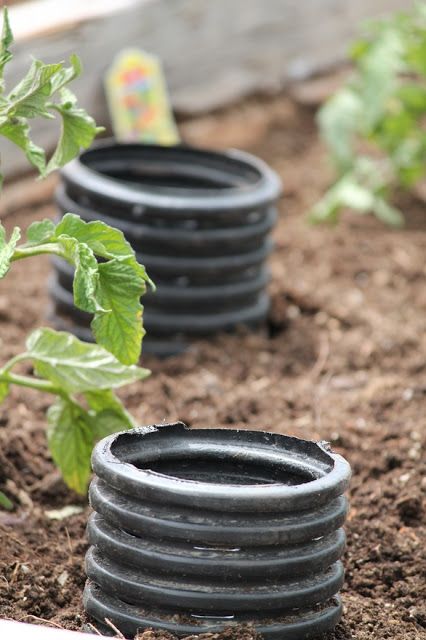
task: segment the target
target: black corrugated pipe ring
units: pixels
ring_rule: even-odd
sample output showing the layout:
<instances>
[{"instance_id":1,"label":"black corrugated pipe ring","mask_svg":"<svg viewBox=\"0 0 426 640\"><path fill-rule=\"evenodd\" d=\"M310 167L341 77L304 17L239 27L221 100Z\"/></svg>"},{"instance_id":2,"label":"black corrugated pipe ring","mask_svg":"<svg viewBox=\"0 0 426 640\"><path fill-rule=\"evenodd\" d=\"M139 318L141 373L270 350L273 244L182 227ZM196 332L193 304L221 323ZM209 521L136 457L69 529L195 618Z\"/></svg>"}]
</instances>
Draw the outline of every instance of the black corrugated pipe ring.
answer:
<instances>
[{"instance_id":1,"label":"black corrugated pipe ring","mask_svg":"<svg viewBox=\"0 0 426 640\"><path fill-rule=\"evenodd\" d=\"M88 222L99 219L122 230L157 286L157 292L144 298L147 351L156 352L160 343L162 355L180 350L195 336L231 330L240 324L255 328L265 320L269 307L266 260L272 248L269 234L276 220L275 204L280 191L280 182L276 174L260 160L246 153L234 151L220 153L184 147L160 147L148 145L112 143L108 141L100 144L69 164L61 173L62 181L56 196L60 216L69 211L77 213ZM66 268L57 259L54 263L59 284L52 286L53 318L57 324L67 320L76 320L76 332L87 332L87 318L82 324L64 303L65 295L60 288L72 293L71 281ZM171 347L167 350L165 336L166 331ZM178 318L174 327L173 317L181 315L187 316Z\"/></svg>"},{"instance_id":2,"label":"black corrugated pipe ring","mask_svg":"<svg viewBox=\"0 0 426 640\"><path fill-rule=\"evenodd\" d=\"M198 316L191 313L180 312L176 309L174 315L163 313L155 308L144 312L145 326L153 324L156 328L156 336L175 334L184 334L188 336L201 336L218 331L230 329L234 326L244 324L248 325L260 323L268 307L268 300L266 294L257 297L253 305L234 310L226 309L220 313L202 314ZM56 303L56 311L60 314L73 318L77 324L83 327L88 327L91 318L89 314L75 307L73 299L73 294L63 287L56 281L52 281L49 287L50 292Z\"/></svg>"},{"instance_id":3,"label":"black corrugated pipe ring","mask_svg":"<svg viewBox=\"0 0 426 640\"><path fill-rule=\"evenodd\" d=\"M144 305L149 301L148 308L154 310L158 308L166 308L172 303L174 307L175 313L181 313L197 311L197 305L201 305L204 313L209 310L214 313L219 306L225 310L234 306L236 302L249 303L255 303L261 293L270 281L270 274L268 268L262 267L252 278L215 286L203 287L190 287L177 284L164 285L154 293L148 291L143 299ZM53 289L56 283L70 294L72 290L74 269L70 264L58 258L52 258L57 276L51 279ZM52 295L56 296L56 292L52 291Z\"/></svg>"},{"instance_id":4,"label":"black corrugated pipe ring","mask_svg":"<svg viewBox=\"0 0 426 640\"><path fill-rule=\"evenodd\" d=\"M280 193L281 185L278 177L263 161L245 152L233 150L223 153L193 148L188 146L165 147L161 146L104 141L97 144L67 165L61 172L63 183L73 200L89 207L93 203L105 207L105 214L111 215L110 204L114 205L113 215L120 214L128 220L142 219L157 224L174 222L184 228L189 219L202 227L217 224L219 218L224 226L258 221Z\"/></svg>"},{"instance_id":5,"label":"black corrugated pipe ring","mask_svg":"<svg viewBox=\"0 0 426 640\"><path fill-rule=\"evenodd\" d=\"M266 640L300 640L314 637L333 628L341 616L341 604L338 593L343 581L343 569L340 559L346 542L342 526L348 509L344 493L349 483L350 467L342 457L331 452L326 445L272 433L223 429L188 429L181 423L170 425L145 427L107 437L95 447L92 462L96 477L90 486L90 499L94 511L88 525L90 548L86 558L87 582L84 597L86 611L101 623L108 617L125 635L133 636L139 628L154 627L185 635L218 630L229 624L253 623Z\"/></svg>"},{"instance_id":6,"label":"black corrugated pipe ring","mask_svg":"<svg viewBox=\"0 0 426 640\"><path fill-rule=\"evenodd\" d=\"M277 217L275 207L270 207L263 216L246 226L230 227L213 226L207 229L203 228L199 229L195 226L187 228L181 228L174 226L171 234L170 222L160 225L144 224L142 216L138 222L127 220L121 216L114 216L112 211L108 214L102 213L102 220L107 224L121 230L136 251L145 252L167 252L171 255L186 254L189 250L193 256L198 253L202 256L219 252L223 255L235 252L237 242L239 251L246 251L256 249L275 225ZM99 220L99 212L72 200L66 192L63 183L56 190L55 199L61 216L68 212L78 211L80 216L87 222Z\"/></svg>"}]
</instances>

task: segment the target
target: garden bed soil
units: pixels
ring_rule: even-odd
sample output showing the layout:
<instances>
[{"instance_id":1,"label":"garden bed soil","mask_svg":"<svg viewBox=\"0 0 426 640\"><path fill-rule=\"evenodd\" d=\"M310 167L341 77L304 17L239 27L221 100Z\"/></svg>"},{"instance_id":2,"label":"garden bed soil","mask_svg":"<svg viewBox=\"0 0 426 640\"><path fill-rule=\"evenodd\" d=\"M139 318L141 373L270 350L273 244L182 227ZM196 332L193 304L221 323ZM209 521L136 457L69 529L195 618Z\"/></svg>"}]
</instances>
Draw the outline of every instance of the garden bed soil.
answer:
<instances>
[{"instance_id":1,"label":"garden bed soil","mask_svg":"<svg viewBox=\"0 0 426 640\"><path fill-rule=\"evenodd\" d=\"M304 214L331 180L324 150L318 140L311 108L282 97L269 100L253 99L220 113L182 123L185 140L209 146L245 148L265 159L283 177L284 187L272 261L272 307L266 331L256 334L225 335L196 343L190 352L168 360L144 359L144 365L153 369L151 378L120 393L141 424L181 420L192 426L256 427L306 438L327 440L352 463L351 508L347 525L346 581L343 592L345 616L329 640L410 640L426 638L424 500L426 485L422 455L425 433L426 385L426 219L424 203L408 198L399 200L408 220L404 230L390 230L372 218L346 214L337 229L308 227ZM29 390L14 389L0 410L0 486L17 505L14 512L0 514L0 617L80 629L87 623L80 600L84 582L85 525L89 510L83 500L66 490L52 464L46 448L44 412L50 400ZM47 322L47 281L52 268L45 258L15 264L0 288L0 330L2 361L23 349L26 333ZM26 226L36 219L54 215L53 205L22 208L5 219L9 230L15 224ZM80 505L84 512L59 520L51 519L45 512L67 505ZM253 637L249 629L225 632L226 639ZM168 635L145 631L143 640L168 640Z\"/></svg>"}]
</instances>

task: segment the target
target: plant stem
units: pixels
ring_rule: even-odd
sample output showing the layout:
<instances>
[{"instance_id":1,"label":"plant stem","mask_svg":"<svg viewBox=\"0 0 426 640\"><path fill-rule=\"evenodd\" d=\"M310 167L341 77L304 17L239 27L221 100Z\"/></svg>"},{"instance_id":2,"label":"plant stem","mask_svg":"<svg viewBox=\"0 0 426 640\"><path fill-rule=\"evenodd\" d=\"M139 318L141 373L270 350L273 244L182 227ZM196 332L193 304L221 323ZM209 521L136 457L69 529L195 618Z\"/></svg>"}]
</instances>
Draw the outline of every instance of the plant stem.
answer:
<instances>
[{"instance_id":1,"label":"plant stem","mask_svg":"<svg viewBox=\"0 0 426 640\"><path fill-rule=\"evenodd\" d=\"M38 255L47 254L51 254L56 255L60 257L65 257L64 251L62 247L55 243L47 243L32 247L23 245L15 249L14 253L11 259L11 263L12 262L34 256Z\"/></svg>"},{"instance_id":2,"label":"plant stem","mask_svg":"<svg viewBox=\"0 0 426 640\"><path fill-rule=\"evenodd\" d=\"M0 381L6 382L10 384L16 384L20 386L26 387L62 396L64 393L60 388L55 386L51 382L17 374L10 373L2 369L0 372Z\"/></svg>"},{"instance_id":3,"label":"plant stem","mask_svg":"<svg viewBox=\"0 0 426 640\"><path fill-rule=\"evenodd\" d=\"M10 359L0 370L0 376L5 373L8 373L14 366L16 364L19 362L29 358L30 357L28 353L24 351L24 353L19 354Z\"/></svg>"}]
</instances>

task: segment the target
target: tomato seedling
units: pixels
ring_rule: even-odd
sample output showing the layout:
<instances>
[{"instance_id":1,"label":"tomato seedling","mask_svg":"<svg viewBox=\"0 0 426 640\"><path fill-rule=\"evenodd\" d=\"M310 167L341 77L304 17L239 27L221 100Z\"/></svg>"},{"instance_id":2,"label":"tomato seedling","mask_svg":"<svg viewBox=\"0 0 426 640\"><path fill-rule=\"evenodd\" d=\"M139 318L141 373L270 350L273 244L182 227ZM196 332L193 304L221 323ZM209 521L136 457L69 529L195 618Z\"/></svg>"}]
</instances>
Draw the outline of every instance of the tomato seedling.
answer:
<instances>
[{"instance_id":1,"label":"tomato seedling","mask_svg":"<svg viewBox=\"0 0 426 640\"><path fill-rule=\"evenodd\" d=\"M133 250L121 232L101 222L86 223L73 213L67 213L57 225L50 218L34 223L27 229L26 242L20 244L21 229L15 226L9 238L0 222L0 279L5 277L14 262L43 254L59 256L74 266L73 294L76 306L94 316L91 325L96 344L85 343L68 333L42 327L31 333L26 342L26 351L14 357L0 368L0 402L6 398L12 384L53 394L57 398L48 411L48 442L52 457L68 485L79 493L85 493L90 474L90 455L95 442L109 433L134 426L133 420L114 393L114 389L146 377L150 372L136 365L140 357L143 334L141 296L145 293L147 284L152 284L143 266L138 263ZM27 74L10 93L6 93L3 78L4 67L13 58L9 49L13 40L7 12L5 8L0 46L0 136L6 137L23 150L30 163L44 176L63 165L89 146L100 129L91 117L80 107L67 85L81 73L81 65L77 56L71 56L71 64L67 68L63 63L49 64L34 60ZM52 118L55 112L62 118L62 129L56 149L48 161L44 150L31 141L29 120L36 117ZM16 373L15 366L27 360L32 364L32 376ZM0 491L0 506L8 509L12 506L8 497Z\"/></svg>"}]
</instances>

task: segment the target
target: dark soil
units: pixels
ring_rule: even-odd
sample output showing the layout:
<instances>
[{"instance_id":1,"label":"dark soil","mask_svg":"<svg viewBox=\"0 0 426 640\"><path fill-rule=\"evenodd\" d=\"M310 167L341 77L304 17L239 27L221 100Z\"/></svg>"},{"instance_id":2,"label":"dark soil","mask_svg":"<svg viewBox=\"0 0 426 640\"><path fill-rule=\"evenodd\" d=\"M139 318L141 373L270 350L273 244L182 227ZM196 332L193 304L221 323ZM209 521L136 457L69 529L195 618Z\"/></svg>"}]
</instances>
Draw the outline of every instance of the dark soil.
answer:
<instances>
[{"instance_id":1,"label":"dark soil","mask_svg":"<svg viewBox=\"0 0 426 640\"><path fill-rule=\"evenodd\" d=\"M187 141L213 146L234 146L248 149L264 158L282 175L284 186L280 219L275 233L276 249L271 261L273 276L271 287L273 304L267 329L263 334L224 336L195 344L190 352L163 362L147 357L144 364L152 369L151 378L124 391L123 398L141 423L182 420L192 426L233 426L265 429L317 440L326 439L352 463L351 509L347 525L346 583L343 591L345 616L330 640L417 640L426 637L425 581L426 563L424 444L426 405L426 219L424 203L407 198L400 202L408 220L404 230L390 230L372 218L346 214L337 229L309 227L303 214L320 195L330 179L324 150L317 138L312 112L283 97L268 101L253 99L226 112L185 122L182 128ZM25 390L15 389L0 410L0 486L18 506L14 512L0 515L0 616L32 622L43 620L74 630L86 624L80 599L84 581L83 558L86 547L84 529L88 511L58 521L47 518L46 510L85 503L65 489L46 452L44 412L50 399ZM2 361L21 350L28 331L46 322L49 262L42 258L15 265L0 287L0 326ZM54 208L47 206L18 211L7 218L7 226L28 225L32 220L54 215ZM143 640L167 640L167 636L144 632Z\"/></svg>"}]
</instances>

